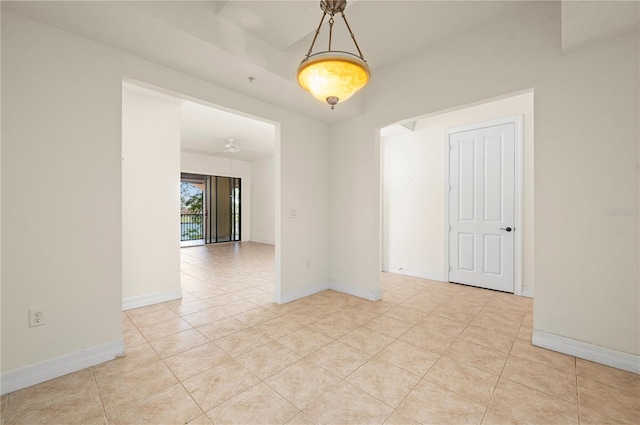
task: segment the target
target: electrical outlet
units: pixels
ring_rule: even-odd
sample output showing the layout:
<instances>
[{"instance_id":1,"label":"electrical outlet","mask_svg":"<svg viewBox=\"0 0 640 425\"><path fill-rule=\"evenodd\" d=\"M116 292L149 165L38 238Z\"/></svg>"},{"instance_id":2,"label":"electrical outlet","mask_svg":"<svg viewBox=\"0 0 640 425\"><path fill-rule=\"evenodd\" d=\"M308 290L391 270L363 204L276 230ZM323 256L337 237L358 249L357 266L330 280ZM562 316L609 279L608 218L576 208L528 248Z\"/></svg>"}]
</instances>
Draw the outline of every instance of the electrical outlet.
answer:
<instances>
[{"instance_id":1,"label":"electrical outlet","mask_svg":"<svg viewBox=\"0 0 640 425\"><path fill-rule=\"evenodd\" d=\"M33 309L29 310L29 327L33 327L40 326L45 324L45 320L44 309Z\"/></svg>"}]
</instances>

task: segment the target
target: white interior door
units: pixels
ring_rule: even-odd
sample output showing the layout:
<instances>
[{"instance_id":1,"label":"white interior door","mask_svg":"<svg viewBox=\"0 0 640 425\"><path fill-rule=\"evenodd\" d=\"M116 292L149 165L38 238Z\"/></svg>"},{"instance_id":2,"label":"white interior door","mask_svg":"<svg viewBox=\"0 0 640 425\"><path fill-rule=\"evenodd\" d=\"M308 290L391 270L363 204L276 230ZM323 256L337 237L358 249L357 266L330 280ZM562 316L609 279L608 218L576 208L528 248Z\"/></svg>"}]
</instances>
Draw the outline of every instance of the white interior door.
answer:
<instances>
[{"instance_id":1,"label":"white interior door","mask_svg":"<svg viewBox=\"0 0 640 425\"><path fill-rule=\"evenodd\" d=\"M449 226L449 281L514 293L514 233L520 230L514 228L515 220L515 123L483 127L449 134Z\"/></svg>"}]
</instances>

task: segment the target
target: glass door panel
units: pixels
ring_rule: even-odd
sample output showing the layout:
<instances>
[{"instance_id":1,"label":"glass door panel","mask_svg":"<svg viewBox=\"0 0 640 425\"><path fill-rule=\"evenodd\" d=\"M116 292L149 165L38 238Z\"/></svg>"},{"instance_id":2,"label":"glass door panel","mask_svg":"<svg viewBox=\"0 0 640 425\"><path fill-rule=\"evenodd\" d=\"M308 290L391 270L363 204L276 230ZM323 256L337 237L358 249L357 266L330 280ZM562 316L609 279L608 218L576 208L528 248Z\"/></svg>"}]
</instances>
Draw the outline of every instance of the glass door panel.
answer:
<instances>
[{"instance_id":1,"label":"glass door panel","mask_svg":"<svg viewBox=\"0 0 640 425\"><path fill-rule=\"evenodd\" d=\"M216 177L216 206L217 220L216 225L217 233L216 242L224 242L231 241L231 220L232 216L231 208L232 204L231 199L231 178L225 177Z\"/></svg>"}]
</instances>

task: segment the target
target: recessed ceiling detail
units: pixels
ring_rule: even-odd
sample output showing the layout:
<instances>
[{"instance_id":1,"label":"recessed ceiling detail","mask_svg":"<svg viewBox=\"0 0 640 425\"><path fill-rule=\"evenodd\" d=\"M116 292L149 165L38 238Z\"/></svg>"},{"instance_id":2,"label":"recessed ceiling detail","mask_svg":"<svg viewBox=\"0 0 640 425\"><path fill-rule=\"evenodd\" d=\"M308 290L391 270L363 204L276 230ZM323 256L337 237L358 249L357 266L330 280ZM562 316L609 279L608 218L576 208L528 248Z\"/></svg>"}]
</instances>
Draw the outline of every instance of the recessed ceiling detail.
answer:
<instances>
[{"instance_id":1,"label":"recessed ceiling detail","mask_svg":"<svg viewBox=\"0 0 640 425\"><path fill-rule=\"evenodd\" d=\"M184 152L225 157L248 161L273 156L275 143L275 128L272 124L186 100L181 106L181 150Z\"/></svg>"}]
</instances>

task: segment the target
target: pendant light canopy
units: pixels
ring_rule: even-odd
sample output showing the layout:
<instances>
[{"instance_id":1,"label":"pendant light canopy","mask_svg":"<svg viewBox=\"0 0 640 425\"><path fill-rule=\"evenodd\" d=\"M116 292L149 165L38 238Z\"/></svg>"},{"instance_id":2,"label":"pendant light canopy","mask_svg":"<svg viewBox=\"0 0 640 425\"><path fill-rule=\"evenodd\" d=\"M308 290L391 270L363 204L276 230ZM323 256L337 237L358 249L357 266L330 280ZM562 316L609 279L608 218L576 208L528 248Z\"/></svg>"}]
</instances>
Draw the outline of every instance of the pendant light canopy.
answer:
<instances>
[{"instance_id":1,"label":"pendant light canopy","mask_svg":"<svg viewBox=\"0 0 640 425\"><path fill-rule=\"evenodd\" d=\"M308 91L315 97L321 101L326 101L333 109L338 102L347 100L357 91L366 85L370 78L370 70L362 54L344 14L344 10L346 6L346 0L321 0L320 4L323 14L308 52L300 64L297 71L297 80L301 87ZM342 17L358 52L358 55L341 51L331 51L334 16L338 12ZM329 49L312 55L312 51L322 25L327 14L330 15L329 24Z\"/></svg>"}]
</instances>

